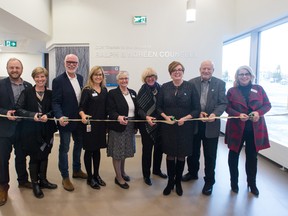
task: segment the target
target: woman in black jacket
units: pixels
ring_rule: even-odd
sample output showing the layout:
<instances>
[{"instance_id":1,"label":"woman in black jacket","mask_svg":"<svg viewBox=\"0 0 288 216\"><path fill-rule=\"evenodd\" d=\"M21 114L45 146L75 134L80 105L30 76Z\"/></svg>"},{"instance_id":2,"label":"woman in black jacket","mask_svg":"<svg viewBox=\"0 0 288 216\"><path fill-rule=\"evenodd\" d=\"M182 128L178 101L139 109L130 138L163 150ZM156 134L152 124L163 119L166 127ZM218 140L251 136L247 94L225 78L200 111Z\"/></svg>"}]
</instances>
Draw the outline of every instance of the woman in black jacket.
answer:
<instances>
[{"instance_id":1,"label":"woman in black jacket","mask_svg":"<svg viewBox=\"0 0 288 216\"><path fill-rule=\"evenodd\" d=\"M29 167L31 182L32 180L33 192L36 198L41 198L45 196L40 188L56 189L57 185L49 182L46 177L48 162L48 156L52 148L54 134L57 130L54 120L48 120L48 118L52 118L53 116L51 104L52 100L52 91L47 89L45 85L47 81L48 72L45 68L37 67L32 72L32 76L36 84L35 86L23 90L16 104L17 115L30 118L21 121L21 126L20 139L22 142L22 148L30 157Z\"/></svg>"},{"instance_id":2,"label":"woman in black jacket","mask_svg":"<svg viewBox=\"0 0 288 216\"><path fill-rule=\"evenodd\" d=\"M128 72L124 71L120 71L116 78L119 86L115 89L109 91L108 96L108 104L107 106L109 118L110 120L114 120L116 121L108 124L109 132L108 144L107 149L107 154L113 158L113 164L116 175L115 179L115 183L124 189L130 188L126 181L130 181L130 177L126 174L125 169L125 159L129 157L133 157L135 152L135 134L137 131L137 127L135 123L128 120L137 119L136 114L137 113L136 92L133 90L128 88L129 77Z\"/></svg>"}]
</instances>

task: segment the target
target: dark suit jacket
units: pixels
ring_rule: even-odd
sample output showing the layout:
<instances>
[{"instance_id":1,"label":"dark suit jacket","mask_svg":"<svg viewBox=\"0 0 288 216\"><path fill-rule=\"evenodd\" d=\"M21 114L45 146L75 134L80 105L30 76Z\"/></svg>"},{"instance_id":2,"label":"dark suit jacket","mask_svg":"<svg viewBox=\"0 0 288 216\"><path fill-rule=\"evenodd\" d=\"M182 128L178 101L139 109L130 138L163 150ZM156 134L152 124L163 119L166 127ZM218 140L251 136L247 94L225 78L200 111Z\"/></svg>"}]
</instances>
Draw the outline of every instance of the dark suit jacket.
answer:
<instances>
[{"instance_id":1,"label":"dark suit jacket","mask_svg":"<svg viewBox=\"0 0 288 216\"><path fill-rule=\"evenodd\" d=\"M66 73L67 72L64 72L53 80L52 85L52 107L54 114L57 119L63 116L65 116L71 119L78 119L80 118L79 113L78 102L72 85ZM75 130L78 125L79 122L69 122L69 124L64 127L60 126L60 124L58 124L58 126L59 130L70 131L71 131ZM79 83L81 90L83 87L83 78L81 75L77 74L77 79Z\"/></svg>"},{"instance_id":2,"label":"dark suit jacket","mask_svg":"<svg viewBox=\"0 0 288 216\"><path fill-rule=\"evenodd\" d=\"M7 78L0 80L0 114L5 115L7 114L8 110L14 110L15 108L15 103L18 101L14 101L14 97L10 79L8 76ZM16 121L12 121L7 119L8 118L0 117L0 136L3 137L10 137L14 135L17 123ZM23 84L25 88L32 87L32 85L24 80Z\"/></svg>"},{"instance_id":3,"label":"dark suit jacket","mask_svg":"<svg viewBox=\"0 0 288 216\"><path fill-rule=\"evenodd\" d=\"M207 98L207 102L206 104L205 111L209 116L212 112L213 113L217 116L221 116L224 111L225 111L227 104L227 99L225 94L226 90L226 83L220 79L216 78L217 77L212 77L210 82L209 87ZM208 138L214 138L219 136L220 130L220 120L218 119L213 122L206 122L206 127L205 136ZM188 81L190 82L195 86L199 97L199 103L200 105L201 89L201 78L200 76ZM196 125L196 127L196 133L198 130Z\"/></svg>"},{"instance_id":4,"label":"dark suit jacket","mask_svg":"<svg viewBox=\"0 0 288 216\"><path fill-rule=\"evenodd\" d=\"M119 115L128 116L129 107L119 87L115 89L110 90L108 94L107 107L109 118L109 119L113 120L117 120ZM121 125L120 123L116 122L112 122L108 124L108 128L115 131L119 132L123 132L125 130L126 126L127 125ZM131 89L128 89L134 103L135 109L135 119L137 119L137 115L138 111L136 99L137 95L135 91ZM135 128L137 128L137 124L135 124Z\"/></svg>"}]
</instances>

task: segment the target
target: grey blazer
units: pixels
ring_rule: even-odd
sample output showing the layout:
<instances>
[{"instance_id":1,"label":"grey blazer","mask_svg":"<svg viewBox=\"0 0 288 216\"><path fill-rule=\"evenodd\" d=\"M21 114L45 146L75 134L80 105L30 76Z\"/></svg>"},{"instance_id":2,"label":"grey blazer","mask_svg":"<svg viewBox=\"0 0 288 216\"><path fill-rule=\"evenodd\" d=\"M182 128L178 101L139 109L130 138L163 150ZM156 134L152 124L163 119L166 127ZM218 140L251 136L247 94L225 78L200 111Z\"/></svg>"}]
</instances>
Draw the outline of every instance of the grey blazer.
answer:
<instances>
[{"instance_id":1,"label":"grey blazer","mask_svg":"<svg viewBox=\"0 0 288 216\"><path fill-rule=\"evenodd\" d=\"M220 116L225 111L227 104L227 100L225 92L226 92L226 83L220 79L219 79L215 77L211 77L211 81L210 81L205 112L209 115L213 112L216 116ZM214 138L219 136L220 130L220 121L221 120L217 119L213 122L206 122L206 127L205 136L208 138ZM188 81L190 82L195 86L199 99L199 103L200 105L201 89L201 77L199 76ZM196 124L196 134L198 131L198 124Z\"/></svg>"}]
</instances>

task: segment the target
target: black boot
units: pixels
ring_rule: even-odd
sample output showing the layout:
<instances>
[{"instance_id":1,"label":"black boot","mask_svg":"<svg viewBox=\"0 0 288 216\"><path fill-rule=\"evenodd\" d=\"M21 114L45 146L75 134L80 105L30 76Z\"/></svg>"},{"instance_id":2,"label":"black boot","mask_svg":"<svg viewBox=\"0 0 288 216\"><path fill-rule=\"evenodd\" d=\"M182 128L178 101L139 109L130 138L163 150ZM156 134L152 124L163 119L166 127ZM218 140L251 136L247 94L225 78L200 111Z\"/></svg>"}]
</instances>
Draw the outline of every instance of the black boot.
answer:
<instances>
[{"instance_id":1,"label":"black boot","mask_svg":"<svg viewBox=\"0 0 288 216\"><path fill-rule=\"evenodd\" d=\"M38 179L39 165L37 164L32 164L30 163L29 167L30 175L32 183L32 187L33 191L35 197L39 198L43 198L44 196L44 195L39 185Z\"/></svg>"},{"instance_id":2,"label":"black boot","mask_svg":"<svg viewBox=\"0 0 288 216\"><path fill-rule=\"evenodd\" d=\"M43 188L52 189L56 189L57 187L57 185L52 183L47 180L47 174L48 160L44 160L46 161L41 161L40 168L39 178L40 180L40 187Z\"/></svg>"},{"instance_id":3,"label":"black boot","mask_svg":"<svg viewBox=\"0 0 288 216\"><path fill-rule=\"evenodd\" d=\"M168 183L163 192L163 195L169 195L171 192L172 189L173 191L175 179L175 161L173 160L166 160L167 167L168 179Z\"/></svg>"},{"instance_id":4,"label":"black boot","mask_svg":"<svg viewBox=\"0 0 288 216\"><path fill-rule=\"evenodd\" d=\"M183 161L177 160L176 167L176 176L175 181L176 189L176 193L180 196L182 196L183 192L182 186L181 183L183 171L184 169L185 161Z\"/></svg>"},{"instance_id":5,"label":"black boot","mask_svg":"<svg viewBox=\"0 0 288 216\"><path fill-rule=\"evenodd\" d=\"M256 185L256 182L252 182L254 183L251 182L249 183L248 184L248 188L250 188L251 193L258 197L259 195L259 191Z\"/></svg>"}]
</instances>

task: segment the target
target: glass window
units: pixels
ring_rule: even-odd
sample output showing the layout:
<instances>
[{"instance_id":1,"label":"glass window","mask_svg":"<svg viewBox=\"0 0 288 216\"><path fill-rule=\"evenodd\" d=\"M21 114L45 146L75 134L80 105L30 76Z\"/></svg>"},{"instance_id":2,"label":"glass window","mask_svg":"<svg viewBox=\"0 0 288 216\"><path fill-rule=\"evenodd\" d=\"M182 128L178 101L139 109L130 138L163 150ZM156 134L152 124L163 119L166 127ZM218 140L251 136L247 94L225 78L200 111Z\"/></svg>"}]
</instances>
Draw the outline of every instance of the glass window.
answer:
<instances>
[{"instance_id":1,"label":"glass window","mask_svg":"<svg viewBox=\"0 0 288 216\"><path fill-rule=\"evenodd\" d=\"M250 44L251 38L250 36L246 36L246 37L232 42L226 43L225 43L223 47L222 62L222 78L226 83L226 89L228 90L229 88L233 86L234 76L236 71L239 66L244 65L249 65L250 57Z\"/></svg>"},{"instance_id":2,"label":"glass window","mask_svg":"<svg viewBox=\"0 0 288 216\"><path fill-rule=\"evenodd\" d=\"M274 114L287 113L288 109L288 59L287 55L288 45L288 22L263 31L259 35L260 38L259 43L259 57L258 76L259 83L265 90L267 94L272 105L272 108L268 114ZM275 117L271 117L267 116L266 120L269 131L269 138L275 142L283 144L288 146L287 139L288 141L287 133L282 133L287 130L288 116Z\"/></svg>"}]
</instances>

